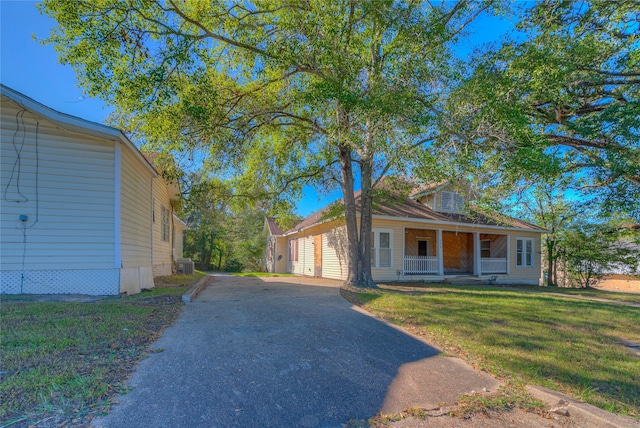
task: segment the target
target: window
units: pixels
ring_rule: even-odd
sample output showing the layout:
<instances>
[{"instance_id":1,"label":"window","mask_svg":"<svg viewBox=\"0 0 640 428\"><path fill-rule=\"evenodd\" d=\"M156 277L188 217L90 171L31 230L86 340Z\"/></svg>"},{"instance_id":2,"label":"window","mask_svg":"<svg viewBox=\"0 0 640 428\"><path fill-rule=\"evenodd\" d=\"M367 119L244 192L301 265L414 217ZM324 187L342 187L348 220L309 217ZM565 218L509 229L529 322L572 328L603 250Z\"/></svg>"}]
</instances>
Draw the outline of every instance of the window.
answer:
<instances>
[{"instance_id":1,"label":"window","mask_svg":"<svg viewBox=\"0 0 640 428\"><path fill-rule=\"evenodd\" d=\"M170 219L169 210L165 206L161 206L162 223L161 226L161 240L166 242L170 242L170 222L169 224Z\"/></svg>"},{"instance_id":2,"label":"window","mask_svg":"<svg viewBox=\"0 0 640 428\"><path fill-rule=\"evenodd\" d=\"M533 267L533 254L534 244L532 238L517 238L516 243L516 267Z\"/></svg>"},{"instance_id":3,"label":"window","mask_svg":"<svg viewBox=\"0 0 640 428\"><path fill-rule=\"evenodd\" d=\"M392 232L389 230L373 230L372 235L371 262L372 267L387 268L392 266L392 248L391 244L392 240Z\"/></svg>"},{"instance_id":4,"label":"window","mask_svg":"<svg viewBox=\"0 0 640 428\"><path fill-rule=\"evenodd\" d=\"M491 256L491 241L489 240L481 240L480 243L481 257L484 258L490 258Z\"/></svg>"},{"instance_id":5,"label":"window","mask_svg":"<svg viewBox=\"0 0 640 428\"><path fill-rule=\"evenodd\" d=\"M431 243L431 241L427 239L418 239L418 256L432 256Z\"/></svg>"},{"instance_id":6,"label":"window","mask_svg":"<svg viewBox=\"0 0 640 428\"><path fill-rule=\"evenodd\" d=\"M295 238L289 240L289 261L298 261L298 240L299 239Z\"/></svg>"},{"instance_id":7,"label":"window","mask_svg":"<svg viewBox=\"0 0 640 428\"><path fill-rule=\"evenodd\" d=\"M370 251L371 266L374 267L376 266L376 255L375 236L375 232L372 232L371 237L371 253Z\"/></svg>"},{"instance_id":8,"label":"window","mask_svg":"<svg viewBox=\"0 0 640 428\"><path fill-rule=\"evenodd\" d=\"M391 267L391 257L390 236L390 232L379 232L379 267Z\"/></svg>"},{"instance_id":9,"label":"window","mask_svg":"<svg viewBox=\"0 0 640 428\"><path fill-rule=\"evenodd\" d=\"M464 197L457 193L449 191L441 191L441 197L440 210L443 211L453 212L455 213L462 212L464 208Z\"/></svg>"}]
</instances>

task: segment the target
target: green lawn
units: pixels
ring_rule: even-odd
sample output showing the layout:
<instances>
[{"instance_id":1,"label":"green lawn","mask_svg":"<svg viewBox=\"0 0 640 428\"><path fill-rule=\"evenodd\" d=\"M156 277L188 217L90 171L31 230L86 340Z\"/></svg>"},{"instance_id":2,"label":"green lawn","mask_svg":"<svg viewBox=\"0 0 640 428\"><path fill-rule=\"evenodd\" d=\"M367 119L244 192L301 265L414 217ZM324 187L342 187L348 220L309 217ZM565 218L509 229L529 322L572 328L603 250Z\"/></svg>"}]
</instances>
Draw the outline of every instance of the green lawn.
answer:
<instances>
[{"instance_id":1,"label":"green lawn","mask_svg":"<svg viewBox=\"0 0 640 428\"><path fill-rule=\"evenodd\" d=\"M441 291L443 290L452 292L459 291L471 292L487 290L519 291L564 294L568 296L581 296L636 303L640 303L640 294L627 293L611 291L601 290L594 288L582 289L578 288L544 287L532 285L478 285L470 286L433 283L413 282L397 282L385 284L390 286L409 287L415 287L423 289L426 291Z\"/></svg>"},{"instance_id":2,"label":"green lawn","mask_svg":"<svg viewBox=\"0 0 640 428\"><path fill-rule=\"evenodd\" d=\"M173 323L179 314L182 306L181 295L188 289L187 285L182 287L159 288L121 299L106 299L91 303L41 302L20 301L20 296L3 297L0 313L2 324L0 336L0 388L0 424L15 422L32 426L43 420L59 424L68 422L84 424L89 422L93 413L102 411L107 406L109 398L123 391L123 382L152 342L156 340L165 328Z\"/></svg>"},{"instance_id":3,"label":"green lawn","mask_svg":"<svg viewBox=\"0 0 640 428\"><path fill-rule=\"evenodd\" d=\"M509 389L515 394L521 394L525 384L536 384L557 390L610 411L640 417L640 358L620 344L624 340L640 342L640 309L632 307L545 295L536 293L481 287L454 287L450 286L431 287L427 292L403 292L384 290L356 294L345 292L347 298L388 320L425 336L428 341L444 350L445 354L458 356L508 382Z\"/></svg>"},{"instance_id":4,"label":"green lawn","mask_svg":"<svg viewBox=\"0 0 640 428\"><path fill-rule=\"evenodd\" d=\"M188 275L174 275L158 277L154 278L155 285L158 287L163 287L180 286L193 284L197 283L200 279L206 275L206 273L201 271L195 270L194 274Z\"/></svg>"}]
</instances>

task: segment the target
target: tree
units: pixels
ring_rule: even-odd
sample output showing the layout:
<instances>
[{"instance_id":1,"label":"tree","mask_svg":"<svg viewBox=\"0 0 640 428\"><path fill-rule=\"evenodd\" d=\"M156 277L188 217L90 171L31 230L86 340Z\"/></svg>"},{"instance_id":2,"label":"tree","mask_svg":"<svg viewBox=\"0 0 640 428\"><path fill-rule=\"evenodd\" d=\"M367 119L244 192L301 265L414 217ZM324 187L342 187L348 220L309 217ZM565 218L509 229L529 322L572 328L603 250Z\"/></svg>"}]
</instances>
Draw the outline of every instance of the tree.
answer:
<instances>
[{"instance_id":1,"label":"tree","mask_svg":"<svg viewBox=\"0 0 640 428\"><path fill-rule=\"evenodd\" d=\"M611 213L621 209L630 214L640 223L640 44L637 21L639 12L637 1L591 1L577 0L565 1L543 0L523 11L518 26L522 33L497 49L484 52L475 59L474 72L450 99L448 122L452 137L464 145L472 142L475 149L487 156L498 158L492 164L511 177L570 174L584 195L596 196Z\"/></svg>"},{"instance_id":2,"label":"tree","mask_svg":"<svg viewBox=\"0 0 640 428\"><path fill-rule=\"evenodd\" d=\"M637 249L631 249L623 244L618 234L611 232L611 227L607 225L577 224L564 232L562 245L560 246L559 257L566 269L569 276L568 280L571 285L575 284L580 287L585 288L592 286L609 269L614 266L629 266L632 271L636 271L640 262L637 255Z\"/></svg>"},{"instance_id":3,"label":"tree","mask_svg":"<svg viewBox=\"0 0 640 428\"><path fill-rule=\"evenodd\" d=\"M564 244L563 239L565 230L577 219L585 218L585 204L566 195L567 180L546 177L536 183L529 184L523 189L516 192L517 196L516 201L519 218L525 218L549 231L543 236L544 253L543 258L547 264L547 286L553 286L558 284L557 264L560 251Z\"/></svg>"},{"instance_id":4,"label":"tree","mask_svg":"<svg viewBox=\"0 0 640 428\"><path fill-rule=\"evenodd\" d=\"M451 81L458 76L452 68L451 48L467 25L482 12L494 7L494 1L423 2L419 1L365 0L217 1L208 3L172 0L105 0L101 1L45 0L41 9L59 22L47 42L55 45L61 62L74 66L81 86L92 96L98 96L114 106L147 143L160 145L166 150L192 150L207 157L207 166L222 174L235 175L234 186L236 193L272 201L272 210L289 210L305 184L342 187L348 242L348 285L373 286L370 262L372 210L372 192L385 172L405 171L436 138L435 121ZM361 184L360 220L358 225L353 185L358 177Z\"/></svg>"},{"instance_id":5,"label":"tree","mask_svg":"<svg viewBox=\"0 0 640 428\"><path fill-rule=\"evenodd\" d=\"M217 179L203 180L192 173L190 192L184 203L183 216L189 219L189 228L186 233L184 253L195 260L197 267L204 270L235 271L246 269L253 271L259 270L262 266L263 253L266 245L262 232L265 213L261 208L238 207L229 202L229 190L227 184Z\"/></svg>"}]
</instances>

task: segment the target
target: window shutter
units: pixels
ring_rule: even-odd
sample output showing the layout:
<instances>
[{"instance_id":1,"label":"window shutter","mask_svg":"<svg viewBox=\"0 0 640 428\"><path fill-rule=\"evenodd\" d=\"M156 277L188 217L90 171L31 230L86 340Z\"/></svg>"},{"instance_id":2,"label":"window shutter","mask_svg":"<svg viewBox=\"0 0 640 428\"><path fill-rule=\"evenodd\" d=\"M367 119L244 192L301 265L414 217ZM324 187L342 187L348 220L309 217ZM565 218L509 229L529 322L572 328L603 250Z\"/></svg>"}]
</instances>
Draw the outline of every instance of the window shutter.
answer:
<instances>
[{"instance_id":1,"label":"window shutter","mask_svg":"<svg viewBox=\"0 0 640 428\"><path fill-rule=\"evenodd\" d=\"M462 212L464 209L464 197L461 195L456 193L455 196L455 210L458 212Z\"/></svg>"},{"instance_id":2,"label":"window shutter","mask_svg":"<svg viewBox=\"0 0 640 428\"><path fill-rule=\"evenodd\" d=\"M452 192L445 191L441 191L441 210L446 211L452 211L453 205L452 207L453 203Z\"/></svg>"}]
</instances>

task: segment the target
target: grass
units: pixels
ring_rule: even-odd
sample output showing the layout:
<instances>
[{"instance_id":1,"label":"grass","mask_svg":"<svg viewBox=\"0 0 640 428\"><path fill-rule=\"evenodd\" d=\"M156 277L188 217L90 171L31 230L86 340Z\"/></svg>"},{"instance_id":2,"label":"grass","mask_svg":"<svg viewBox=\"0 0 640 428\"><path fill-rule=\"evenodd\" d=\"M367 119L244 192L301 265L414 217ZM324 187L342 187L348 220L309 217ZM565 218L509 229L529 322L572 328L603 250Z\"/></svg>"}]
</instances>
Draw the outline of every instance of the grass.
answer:
<instances>
[{"instance_id":1,"label":"grass","mask_svg":"<svg viewBox=\"0 0 640 428\"><path fill-rule=\"evenodd\" d=\"M0 335L0 424L30 426L45 420L57 424L88 424L94 414L106 411L111 398L125 391L124 382L149 347L178 316L183 305L181 295L204 274L195 274L189 278L174 278L169 281L179 285L160 287L121 299L104 299L90 303L21 301L19 296L3 296L0 311L3 326Z\"/></svg>"},{"instance_id":2,"label":"grass","mask_svg":"<svg viewBox=\"0 0 640 428\"><path fill-rule=\"evenodd\" d=\"M230 275L240 277L287 277L296 276L293 274L278 273L260 272L239 272L237 273L230 273Z\"/></svg>"},{"instance_id":3,"label":"grass","mask_svg":"<svg viewBox=\"0 0 640 428\"><path fill-rule=\"evenodd\" d=\"M154 280L156 287L167 287L176 286L191 285L197 283L200 279L206 275L206 273L201 271L195 270L194 274L188 275L173 275L160 277L156 277Z\"/></svg>"},{"instance_id":4,"label":"grass","mask_svg":"<svg viewBox=\"0 0 640 428\"><path fill-rule=\"evenodd\" d=\"M414 282L399 282L395 283L388 283L389 286L395 286L416 287L425 289L425 291L440 291L444 290L452 292L470 290L476 291L485 290L505 290L547 293L555 293L564 294L568 296L580 296L635 303L640 303L640 294L636 294L602 290L594 288L580 289L582 288L544 287L532 285L510 285L506 286L500 285L478 285L470 286L432 283Z\"/></svg>"},{"instance_id":5,"label":"grass","mask_svg":"<svg viewBox=\"0 0 640 428\"><path fill-rule=\"evenodd\" d=\"M525 384L537 384L556 390L609 411L640 418L640 359L621 344L623 339L640 342L640 310L632 307L489 287L454 287L450 286L435 286L428 292L403 292L384 290L361 293L344 292L347 298L393 323L426 337L428 341L444 350L445 354L460 357L506 381L508 394L498 400L516 403L523 401L514 396L523 394ZM477 405L469 402L470 407Z\"/></svg>"}]
</instances>

